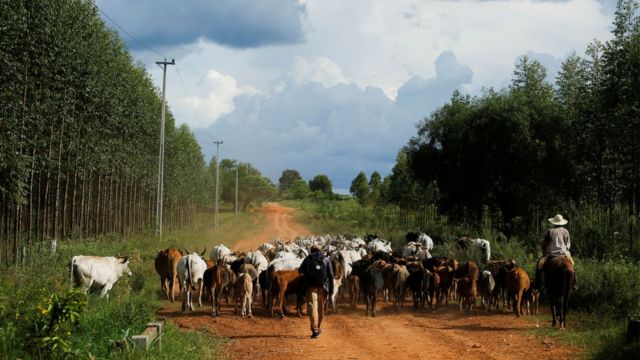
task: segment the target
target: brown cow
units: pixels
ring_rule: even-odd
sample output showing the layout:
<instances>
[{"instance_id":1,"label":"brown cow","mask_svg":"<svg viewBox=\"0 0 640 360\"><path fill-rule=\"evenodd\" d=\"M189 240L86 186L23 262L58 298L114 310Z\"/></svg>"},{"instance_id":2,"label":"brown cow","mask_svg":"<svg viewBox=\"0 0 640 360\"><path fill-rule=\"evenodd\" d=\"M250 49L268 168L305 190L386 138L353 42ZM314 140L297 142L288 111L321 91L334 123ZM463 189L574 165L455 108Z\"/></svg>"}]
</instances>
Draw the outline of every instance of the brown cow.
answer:
<instances>
[{"instance_id":1,"label":"brown cow","mask_svg":"<svg viewBox=\"0 0 640 360\"><path fill-rule=\"evenodd\" d=\"M455 278L461 279L457 282L456 294L463 294L465 298L458 300L460 301L464 300L467 304L467 308L471 309L476 302L477 288L477 282L479 278L479 270L477 264L473 261L468 261L470 262L461 263L455 273Z\"/></svg>"},{"instance_id":2,"label":"brown cow","mask_svg":"<svg viewBox=\"0 0 640 360\"><path fill-rule=\"evenodd\" d=\"M510 302L513 302L513 309L515 317L520 317L523 313L521 306L523 295L530 287L530 281L528 276L525 270L519 267L517 267L509 272L507 278L507 289L509 296Z\"/></svg>"},{"instance_id":3,"label":"brown cow","mask_svg":"<svg viewBox=\"0 0 640 360\"><path fill-rule=\"evenodd\" d=\"M429 279L428 283L427 296L427 300L431 309L433 309L434 304L433 303L435 299L435 308L437 309L440 303L440 275L436 272L429 272L428 275Z\"/></svg>"},{"instance_id":4,"label":"brown cow","mask_svg":"<svg viewBox=\"0 0 640 360\"><path fill-rule=\"evenodd\" d=\"M449 303L449 295L453 284L453 280L455 273L454 268L449 265L445 266L438 266L435 270L439 277L439 286L438 295L441 303L443 299L448 306Z\"/></svg>"},{"instance_id":5,"label":"brown cow","mask_svg":"<svg viewBox=\"0 0 640 360\"><path fill-rule=\"evenodd\" d=\"M457 280L457 292L459 304L460 311L462 312L464 308L471 310L475 304L476 300L476 296L477 290L476 281L471 280L469 277L463 277L458 279Z\"/></svg>"},{"instance_id":6,"label":"brown cow","mask_svg":"<svg viewBox=\"0 0 640 360\"><path fill-rule=\"evenodd\" d=\"M287 295L296 295L296 309L298 317L302 316L302 310L303 297L302 293L303 289L303 284L302 277L298 270L281 270L274 273L271 283L271 287L270 291L272 302L275 300L277 293L278 304L276 307L279 312L281 318L284 318L284 302ZM274 316L274 312L275 310L273 304L269 304L271 311L271 315Z\"/></svg>"},{"instance_id":7,"label":"brown cow","mask_svg":"<svg viewBox=\"0 0 640 360\"><path fill-rule=\"evenodd\" d=\"M178 262L183 255L181 250L174 248L168 248L159 252L155 259L154 265L156 270L160 277L161 284L161 288L163 292L171 302L174 302L175 284L177 282L179 287L179 291L181 291L181 286L178 280L176 282ZM170 282L167 288L166 282Z\"/></svg>"},{"instance_id":8,"label":"brown cow","mask_svg":"<svg viewBox=\"0 0 640 360\"><path fill-rule=\"evenodd\" d=\"M212 297L212 316L220 316L221 299L222 293L226 291L228 295L232 291L231 289L236 278L234 273L223 265L214 265L214 266L206 270L203 276L204 289L205 288L209 289Z\"/></svg>"}]
</instances>

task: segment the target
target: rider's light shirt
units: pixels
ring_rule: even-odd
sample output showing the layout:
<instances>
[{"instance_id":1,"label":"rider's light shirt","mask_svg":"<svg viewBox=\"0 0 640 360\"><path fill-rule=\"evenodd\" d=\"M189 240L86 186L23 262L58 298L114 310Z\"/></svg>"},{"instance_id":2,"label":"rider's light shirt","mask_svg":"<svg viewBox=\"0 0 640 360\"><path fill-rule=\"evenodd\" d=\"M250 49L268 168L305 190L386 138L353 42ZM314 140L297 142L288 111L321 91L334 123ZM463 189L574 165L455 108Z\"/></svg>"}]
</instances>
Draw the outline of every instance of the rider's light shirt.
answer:
<instances>
[{"instance_id":1,"label":"rider's light shirt","mask_svg":"<svg viewBox=\"0 0 640 360\"><path fill-rule=\"evenodd\" d=\"M561 256L561 255L570 256L569 250L571 245L569 232L565 228L561 227L552 228L547 231L541 241L543 249L546 255Z\"/></svg>"}]
</instances>

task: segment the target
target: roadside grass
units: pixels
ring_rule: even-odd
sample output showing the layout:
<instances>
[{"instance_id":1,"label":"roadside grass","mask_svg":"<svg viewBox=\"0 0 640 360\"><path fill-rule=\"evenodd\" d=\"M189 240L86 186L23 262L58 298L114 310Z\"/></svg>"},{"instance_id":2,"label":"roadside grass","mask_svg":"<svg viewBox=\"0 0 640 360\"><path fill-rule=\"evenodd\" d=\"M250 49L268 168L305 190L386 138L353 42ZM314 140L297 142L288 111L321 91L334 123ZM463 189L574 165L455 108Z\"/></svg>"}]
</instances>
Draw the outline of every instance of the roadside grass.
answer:
<instances>
[{"instance_id":1,"label":"roadside grass","mask_svg":"<svg viewBox=\"0 0 640 360\"><path fill-rule=\"evenodd\" d=\"M579 355L584 358L605 359L640 359L640 345L626 343L625 336L628 315L637 315L640 309L640 263L621 257L600 259L586 259L574 258L580 288L571 295L567 331L560 331L549 326L550 314L527 317L532 321L538 321L541 327L532 331L540 337L550 337L585 350ZM296 209L294 216L299 221L306 224L315 234L351 234L361 236L368 233L376 233L380 236L390 240L394 248L403 246L406 232L413 229L384 230L368 228L355 219L354 214L358 214L358 204L354 201L338 201L319 203L306 200L288 200L281 203ZM538 254L533 253L522 239L513 238L507 239L499 234L493 234L489 226L484 226L478 235L491 240L493 259L514 259L533 277ZM437 243L431 255L452 257L465 260L473 260L481 264L479 252L460 250L453 239L460 234L473 234L474 230L466 229L459 225L438 221L430 224L430 235ZM549 307L541 303L541 309Z\"/></svg>"},{"instance_id":2,"label":"roadside grass","mask_svg":"<svg viewBox=\"0 0 640 360\"><path fill-rule=\"evenodd\" d=\"M640 359L640 343L629 342L625 340L626 328L626 322L599 314L584 311L578 312L574 311L567 314L567 330L563 331L550 327L550 314L527 317L530 322L536 321L540 324L539 328L532 329L531 332L542 338L550 337L583 350L578 357L585 359Z\"/></svg>"},{"instance_id":3,"label":"roadside grass","mask_svg":"<svg viewBox=\"0 0 640 360\"><path fill-rule=\"evenodd\" d=\"M52 256L46 253L34 257L26 264L5 269L0 281L0 353L2 358L89 358L170 359L187 354L204 359L219 358L221 340L200 332L179 331L168 321L161 348L155 347L146 352L133 349L130 336L139 334L148 322L156 319L156 311L171 304L164 299L153 263L157 252L168 247L181 247L200 253L206 245L206 259L212 246L222 243L230 246L239 239L246 237L264 224L264 218L260 212L244 212L237 215L230 213L220 213L220 230L214 231L211 227L199 229L188 229L166 233L161 240L152 234L143 234L124 239L113 236L102 236L97 238L60 241L56 254ZM131 256L130 267L133 277L124 275L110 291L108 300L99 298L99 293L91 293L83 299L84 295L65 302L66 296L74 291L70 289L69 260L74 255L121 256ZM63 320L54 320L53 310L63 306L74 306L83 309L75 322L70 317ZM45 331L42 324L56 323ZM48 345L53 341L60 341L56 347Z\"/></svg>"}]
</instances>

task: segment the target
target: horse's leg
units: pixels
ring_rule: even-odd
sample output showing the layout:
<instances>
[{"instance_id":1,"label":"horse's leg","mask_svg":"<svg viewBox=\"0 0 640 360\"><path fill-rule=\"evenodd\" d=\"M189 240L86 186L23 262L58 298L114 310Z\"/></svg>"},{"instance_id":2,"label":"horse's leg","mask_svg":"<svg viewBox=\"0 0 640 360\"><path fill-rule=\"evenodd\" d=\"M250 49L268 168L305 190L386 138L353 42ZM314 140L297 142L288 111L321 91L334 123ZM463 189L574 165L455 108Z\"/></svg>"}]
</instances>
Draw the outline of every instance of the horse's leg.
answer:
<instances>
[{"instance_id":1,"label":"horse's leg","mask_svg":"<svg viewBox=\"0 0 640 360\"><path fill-rule=\"evenodd\" d=\"M554 294L550 294L550 307L552 318L552 326L555 327L556 325L556 305L555 298Z\"/></svg>"}]
</instances>

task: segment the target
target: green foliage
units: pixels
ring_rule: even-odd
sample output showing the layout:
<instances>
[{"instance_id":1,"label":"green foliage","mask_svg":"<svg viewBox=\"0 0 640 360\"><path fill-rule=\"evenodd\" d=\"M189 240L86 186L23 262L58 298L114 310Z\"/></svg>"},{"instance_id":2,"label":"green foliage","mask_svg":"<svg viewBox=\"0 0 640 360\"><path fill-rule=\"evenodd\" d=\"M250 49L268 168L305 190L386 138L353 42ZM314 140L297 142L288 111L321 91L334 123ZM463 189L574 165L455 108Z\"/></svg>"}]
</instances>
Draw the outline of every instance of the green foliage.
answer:
<instances>
[{"instance_id":1,"label":"green foliage","mask_svg":"<svg viewBox=\"0 0 640 360\"><path fill-rule=\"evenodd\" d=\"M308 183L302 179L299 179L294 181L289 188L280 194L283 199L303 199L309 196L310 194Z\"/></svg>"},{"instance_id":2,"label":"green foliage","mask_svg":"<svg viewBox=\"0 0 640 360\"><path fill-rule=\"evenodd\" d=\"M364 172L360 172L352 181L350 188L350 192L358 201L361 205L365 205L367 203L368 197L370 190L367 178Z\"/></svg>"},{"instance_id":3,"label":"green foliage","mask_svg":"<svg viewBox=\"0 0 640 360\"><path fill-rule=\"evenodd\" d=\"M278 189L279 193L283 193L288 191L292 189L295 185L299 183L300 180L303 180L298 171L293 169L284 169L281 176L279 179L279 184Z\"/></svg>"},{"instance_id":4,"label":"green foliage","mask_svg":"<svg viewBox=\"0 0 640 360\"><path fill-rule=\"evenodd\" d=\"M220 199L228 204L234 204L236 193L236 174L238 178L238 198L239 208L246 209L251 205L255 205L259 206L262 202L275 197L276 191L275 185L267 178L262 176L260 171L248 163L242 163L236 160L228 159L222 159L220 162ZM213 181L211 184L211 194L215 194L215 179L216 163L214 157L209 164L209 172Z\"/></svg>"},{"instance_id":5,"label":"green foliage","mask_svg":"<svg viewBox=\"0 0 640 360\"><path fill-rule=\"evenodd\" d=\"M312 180L309 181L309 190L313 192L315 191L319 191L323 193L328 195L332 194L332 183L328 176L323 174L320 174L315 176Z\"/></svg>"},{"instance_id":6,"label":"green foliage","mask_svg":"<svg viewBox=\"0 0 640 360\"><path fill-rule=\"evenodd\" d=\"M4 354L17 357L28 356L37 358L60 359L81 354L71 346L72 339L77 333L82 315L87 306L87 297L84 291L69 289L60 294L54 293L50 297L40 300L35 306L33 303L20 300L6 307L0 307L0 318L3 324L0 328L0 346Z\"/></svg>"},{"instance_id":7,"label":"green foliage","mask_svg":"<svg viewBox=\"0 0 640 360\"><path fill-rule=\"evenodd\" d=\"M627 260L622 258L602 260L576 259L576 271L580 285L578 291L573 292L570 303L575 306L594 312L624 315L636 315L640 313L640 279L638 275L640 271L640 263Z\"/></svg>"}]
</instances>

